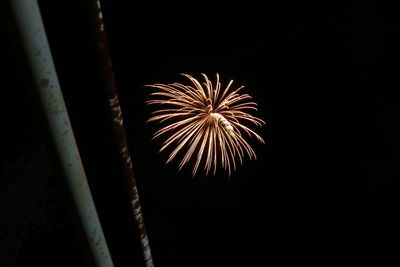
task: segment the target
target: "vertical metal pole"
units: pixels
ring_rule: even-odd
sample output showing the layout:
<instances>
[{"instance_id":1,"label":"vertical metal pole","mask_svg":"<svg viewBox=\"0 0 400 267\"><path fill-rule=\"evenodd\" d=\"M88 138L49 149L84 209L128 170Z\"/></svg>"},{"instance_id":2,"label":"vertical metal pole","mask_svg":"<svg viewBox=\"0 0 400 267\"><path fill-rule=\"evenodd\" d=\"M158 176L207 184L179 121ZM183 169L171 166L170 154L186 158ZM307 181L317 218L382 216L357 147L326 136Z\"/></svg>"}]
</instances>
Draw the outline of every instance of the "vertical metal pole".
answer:
<instances>
[{"instance_id":1,"label":"vertical metal pole","mask_svg":"<svg viewBox=\"0 0 400 267\"><path fill-rule=\"evenodd\" d=\"M132 209L139 235L146 267L152 267L154 266L150 249L148 237L146 231L142 214L136 182L133 171L131 159L125 131L123 124L123 119L115 82L111 58L108 47L108 44L103 21L103 17L99 0L89 0L89 14L96 44L96 49L98 58L100 65L103 82L103 87L108 101L110 114L113 121L113 129L116 143L120 158L121 166L125 179L130 185L129 192Z\"/></svg>"},{"instance_id":2,"label":"vertical metal pole","mask_svg":"<svg viewBox=\"0 0 400 267\"><path fill-rule=\"evenodd\" d=\"M81 229L83 230L85 242L89 249L90 257L95 266L104 267L112 267L113 263L108 249L86 178L67 112L56 72L50 51L38 4L36 0L10 0L10 6L17 26L28 65L34 79L37 94L41 107L44 112L44 117L59 168L73 203L73 207L77 213Z\"/></svg>"}]
</instances>

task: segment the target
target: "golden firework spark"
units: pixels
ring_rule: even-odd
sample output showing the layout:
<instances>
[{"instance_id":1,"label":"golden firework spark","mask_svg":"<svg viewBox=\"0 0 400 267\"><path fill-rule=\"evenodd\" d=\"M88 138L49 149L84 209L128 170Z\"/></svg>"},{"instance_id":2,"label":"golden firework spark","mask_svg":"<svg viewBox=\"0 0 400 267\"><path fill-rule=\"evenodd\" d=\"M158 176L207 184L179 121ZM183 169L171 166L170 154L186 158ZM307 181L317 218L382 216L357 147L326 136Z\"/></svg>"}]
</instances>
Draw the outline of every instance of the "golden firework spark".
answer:
<instances>
[{"instance_id":1,"label":"golden firework spark","mask_svg":"<svg viewBox=\"0 0 400 267\"><path fill-rule=\"evenodd\" d=\"M231 91L232 79L223 90L217 73L215 85L203 74L204 82L202 83L188 74L181 74L190 80L190 86L179 83L146 85L158 89L150 95L156 98L145 102L149 104L162 104L165 108L152 112L152 116L148 121L156 121L167 124L153 134L153 139L164 135L168 135L161 148L160 152L170 147L173 149L168 158L167 163L171 162L184 147L186 151L179 165L180 170L196 154L196 160L192 174L195 175L202 161L207 175L213 167L214 176L219 163L231 176L231 169L235 170L237 159L242 165L244 156L248 155L250 159L256 159L256 155L249 143L245 140L244 136L254 137L263 144L263 138L244 124L256 125L261 127L266 122L249 114L249 110L257 110L257 104L251 101L251 95L238 93L244 86Z\"/></svg>"}]
</instances>

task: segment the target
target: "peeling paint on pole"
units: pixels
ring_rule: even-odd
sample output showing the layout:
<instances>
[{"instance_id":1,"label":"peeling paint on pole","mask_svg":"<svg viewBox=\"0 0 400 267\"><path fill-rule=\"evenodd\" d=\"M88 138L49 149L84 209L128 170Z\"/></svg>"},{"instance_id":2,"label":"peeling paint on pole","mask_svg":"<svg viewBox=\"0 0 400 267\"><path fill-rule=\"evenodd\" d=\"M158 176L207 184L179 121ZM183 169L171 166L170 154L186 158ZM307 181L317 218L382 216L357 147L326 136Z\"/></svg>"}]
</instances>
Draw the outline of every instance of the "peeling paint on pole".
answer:
<instances>
[{"instance_id":1,"label":"peeling paint on pole","mask_svg":"<svg viewBox=\"0 0 400 267\"><path fill-rule=\"evenodd\" d=\"M109 105L112 110L113 116L113 122L122 126L123 126L123 122L122 113L119 102L118 95L113 96L115 97L109 99ZM120 126L116 126L114 127L118 127Z\"/></svg>"},{"instance_id":2,"label":"peeling paint on pole","mask_svg":"<svg viewBox=\"0 0 400 267\"><path fill-rule=\"evenodd\" d=\"M10 4L16 23L19 33L23 49L26 56L29 69L31 71L36 87L36 91L41 107L44 111L43 115L49 134L60 172L72 201L73 207L78 217L80 225L90 252L88 255L97 267L112 267L113 265L90 191L70 123L47 39L40 13L37 1L33 0L11 0Z\"/></svg>"},{"instance_id":3,"label":"peeling paint on pole","mask_svg":"<svg viewBox=\"0 0 400 267\"><path fill-rule=\"evenodd\" d=\"M146 231L140 205L139 196L132 167L132 162L128 146L125 130L123 124L123 118L115 83L114 74L112 67L112 63L108 48L106 35L104 29L103 16L101 10L101 5L99 0L89 0L90 6L89 14L92 21L98 57L101 67L103 82L103 86L108 99L109 109L113 123L113 129L120 158L121 166L126 180L130 185L129 190L132 210L138 231L145 261L146 267L150 267L154 266L151 254L148 237Z\"/></svg>"}]
</instances>

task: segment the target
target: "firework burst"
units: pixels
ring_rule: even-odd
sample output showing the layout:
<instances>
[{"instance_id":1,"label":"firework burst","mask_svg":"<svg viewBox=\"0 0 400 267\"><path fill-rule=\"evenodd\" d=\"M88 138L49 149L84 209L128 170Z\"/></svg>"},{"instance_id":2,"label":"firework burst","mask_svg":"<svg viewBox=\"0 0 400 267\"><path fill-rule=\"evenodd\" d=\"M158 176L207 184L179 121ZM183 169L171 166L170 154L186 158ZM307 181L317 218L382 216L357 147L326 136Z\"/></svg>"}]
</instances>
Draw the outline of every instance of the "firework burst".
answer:
<instances>
[{"instance_id":1,"label":"firework burst","mask_svg":"<svg viewBox=\"0 0 400 267\"><path fill-rule=\"evenodd\" d=\"M153 139L162 136L167 136L159 152L169 148L173 149L167 160L168 164L182 151L186 151L179 165L179 169L189 162L191 158L195 156L195 162L192 174L195 175L200 165L203 164L207 175L213 168L214 176L218 165L229 172L236 169L237 161L242 162L246 154L251 159L256 159L256 154L244 137L255 137L259 142L264 143L263 138L246 125L261 126L266 122L249 114L250 110L257 111L257 104L251 101L251 95L238 93L244 86L235 89L231 89L234 80L231 80L225 88L221 88L220 78L217 73L215 85L210 81L206 75L202 74L204 79L203 83L189 75L183 74L190 82L189 86L179 83L146 85L158 90L150 94L155 98L145 102L149 104L162 104L164 108L153 112L148 122L155 121L166 124L154 133Z\"/></svg>"}]
</instances>

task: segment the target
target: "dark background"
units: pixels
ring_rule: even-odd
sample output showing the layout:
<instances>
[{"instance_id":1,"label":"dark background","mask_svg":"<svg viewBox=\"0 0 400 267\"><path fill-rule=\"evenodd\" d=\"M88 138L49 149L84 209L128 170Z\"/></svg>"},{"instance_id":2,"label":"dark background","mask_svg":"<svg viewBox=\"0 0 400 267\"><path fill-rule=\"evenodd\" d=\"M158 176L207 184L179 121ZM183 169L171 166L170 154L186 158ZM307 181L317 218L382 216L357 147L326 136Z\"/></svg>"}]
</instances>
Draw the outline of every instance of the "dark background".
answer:
<instances>
[{"instance_id":1,"label":"dark background","mask_svg":"<svg viewBox=\"0 0 400 267\"><path fill-rule=\"evenodd\" d=\"M127 131L147 229L156 266L265 266L274 262L303 262L328 253L327 261L349 252L361 251L375 253L381 248L389 252L399 249L399 169L398 72L400 31L396 9L382 1L322 1L318 3L291 1L257 4L249 2L222 4L190 1L181 5L161 4L145 1L102 1L106 30ZM18 266L81 266L84 262L62 192L45 156L41 126L37 123L19 61L12 26L8 26L2 34L2 45L7 72L3 79L2 116L5 137L1 141L1 187L2 212L0 224L3 237L1 257ZM141 266L141 256L133 222L120 177L104 104L84 1L43 1L39 2L62 89L108 244L116 266ZM259 131L266 141L265 145L253 143L259 160L245 163L230 177L220 170L215 177L201 174L192 179L190 167L178 172L177 162L165 166L166 154L157 152L161 141L150 140L156 126L145 123L152 109L144 104L149 92L143 85L157 82L166 83L185 80L178 75L183 72L197 76L203 72L212 77L218 72L225 83L234 78L236 86L246 85L246 90L259 105L259 114L268 124Z\"/></svg>"}]
</instances>

